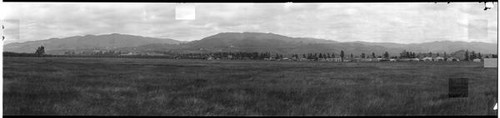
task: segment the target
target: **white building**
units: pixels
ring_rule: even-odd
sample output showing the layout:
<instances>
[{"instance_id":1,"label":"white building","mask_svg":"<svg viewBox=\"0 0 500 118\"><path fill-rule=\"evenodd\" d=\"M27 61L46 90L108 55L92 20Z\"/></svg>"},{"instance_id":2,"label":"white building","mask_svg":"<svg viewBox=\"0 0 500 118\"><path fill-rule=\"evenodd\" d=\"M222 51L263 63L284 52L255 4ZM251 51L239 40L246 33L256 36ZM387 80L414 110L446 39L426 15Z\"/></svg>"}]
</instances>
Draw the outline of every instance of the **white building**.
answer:
<instances>
[{"instance_id":1,"label":"white building","mask_svg":"<svg viewBox=\"0 0 500 118\"><path fill-rule=\"evenodd\" d=\"M442 57L436 57L435 56L434 61L444 61L444 58Z\"/></svg>"},{"instance_id":2,"label":"white building","mask_svg":"<svg viewBox=\"0 0 500 118\"><path fill-rule=\"evenodd\" d=\"M420 61L420 59L416 58L412 58L411 61Z\"/></svg>"},{"instance_id":3,"label":"white building","mask_svg":"<svg viewBox=\"0 0 500 118\"><path fill-rule=\"evenodd\" d=\"M473 62L481 62L481 59L473 59Z\"/></svg>"},{"instance_id":4,"label":"white building","mask_svg":"<svg viewBox=\"0 0 500 118\"><path fill-rule=\"evenodd\" d=\"M425 57L421 60L426 61L433 61L432 57Z\"/></svg>"},{"instance_id":5,"label":"white building","mask_svg":"<svg viewBox=\"0 0 500 118\"><path fill-rule=\"evenodd\" d=\"M458 58L450 57L449 58L448 57L446 61L460 61Z\"/></svg>"}]
</instances>

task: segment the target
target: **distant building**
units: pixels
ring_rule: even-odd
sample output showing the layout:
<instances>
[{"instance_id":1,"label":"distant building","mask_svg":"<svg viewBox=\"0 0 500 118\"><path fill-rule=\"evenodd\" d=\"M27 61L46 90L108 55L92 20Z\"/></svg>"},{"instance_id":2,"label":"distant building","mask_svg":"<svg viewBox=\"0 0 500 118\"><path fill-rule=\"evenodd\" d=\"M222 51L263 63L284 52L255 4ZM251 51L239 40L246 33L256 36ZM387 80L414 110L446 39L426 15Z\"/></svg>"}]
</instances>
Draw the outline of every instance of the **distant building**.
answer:
<instances>
[{"instance_id":1,"label":"distant building","mask_svg":"<svg viewBox=\"0 0 500 118\"><path fill-rule=\"evenodd\" d=\"M431 57L425 57L421 60L426 61L433 61L433 58Z\"/></svg>"},{"instance_id":2,"label":"distant building","mask_svg":"<svg viewBox=\"0 0 500 118\"><path fill-rule=\"evenodd\" d=\"M284 57L286 58L282 58L281 60L286 61L291 61L291 59Z\"/></svg>"},{"instance_id":3,"label":"distant building","mask_svg":"<svg viewBox=\"0 0 500 118\"><path fill-rule=\"evenodd\" d=\"M308 61L308 59L306 58L299 58L299 61Z\"/></svg>"},{"instance_id":4,"label":"distant building","mask_svg":"<svg viewBox=\"0 0 500 118\"><path fill-rule=\"evenodd\" d=\"M332 58L332 61L335 62L342 62L342 59L340 58Z\"/></svg>"},{"instance_id":5,"label":"distant building","mask_svg":"<svg viewBox=\"0 0 500 118\"><path fill-rule=\"evenodd\" d=\"M319 58L318 61L322 61L323 62L328 60L324 58L323 58Z\"/></svg>"},{"instance_id":6,"label":"distant building","mask_svg":"<svg viewBox=\"0 0 500 118\"><path fill-rule=\"evenodd\" d=\"M434 61L444 61L444 58L442 57L436 57L435 56Z\"/></svg>"},{"instance_id":7,"label":"distant building","mask_svg":"<svg viewBox=\"0 0 500 118\"><path fill-rule=\"evenodd\" d=\"M214 57L210 56L206 59L209 60L214 60Z\"/></svg>"},{"instance_id":8,"label":"distant building","mask_svg":"<svg viewBox=\"0 0 500 118\"><path fill-rule=\"evenodd\" d=\"M130 52L125 54L121 54L119 55L128 56L133 55L137 55L137 54L133 52Z\"/></svg>"},{"instance_id":9,"label":"distant building","mask_svg":"<svg viewBox=\"0 0 500 118\"><path fill-rule=\"evenodd\" d=\"M481 59L473 59L473 62L481 62Z\"/></svg>"},{"instance_id":10,"label":"distant building","mask_svg":"<svg viewBox=\"0 0 500 118\"><path fill-rule=\"evenodd\" d=\"M412 58L409 60L413 61L417 61L417 62L421 60L417 58Z\"/></svg>"},{"instance_id":11,"label":"distant building","mask_svg":"<svg viewBox=\"0 0 500 118\"><path fill-rule=\"evenodd\" d=\"M382 58L375 58L371 60L374 61L378 61L376 62L381 61L384 59Z\"/></svg>"},{"instance_id":12,"label":"distant building","mask_svg":"<svg viewBox=\"0 0 500 118\"><path fill-rule=\"evenodd\" d=\"M450 57L445 60L447 61L459 61L459 59L458 58Z\"/></svg>"},{"instance_id":13,"label":"distant building","mask_svg":"<svg viewBox=\"0 0 500 118\"><path fill-rule=\"evenodd\" d=\"M400 59L397 61L408 62L412 60L409 58L402 58L404 59Z\"/></svg>"},{"instance_id":14,"label":"distant building","mask_svg":"<svg viewBox=\"0 0 500 118\"><path fill-rule=\"evenodd\" d=\"M363 62L370 62L374 59L368 58L364 58L360 60Z\"/></svg>"}]
</instances>

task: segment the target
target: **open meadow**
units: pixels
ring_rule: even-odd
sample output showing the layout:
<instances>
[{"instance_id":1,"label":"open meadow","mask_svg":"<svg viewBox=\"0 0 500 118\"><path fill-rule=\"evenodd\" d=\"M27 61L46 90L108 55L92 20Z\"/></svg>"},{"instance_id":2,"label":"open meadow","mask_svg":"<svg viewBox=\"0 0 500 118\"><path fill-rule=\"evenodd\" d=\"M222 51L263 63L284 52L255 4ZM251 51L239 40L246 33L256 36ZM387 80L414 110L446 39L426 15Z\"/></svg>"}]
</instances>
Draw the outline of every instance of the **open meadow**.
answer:
<instances>
[{"instance_id":1,"label":"open meadow","mask_svg":"<svg viewBox=\"0 0 500 118\"><path fill-rule=\"evenodd\" d=\"M352 63L310 62L239 61L222 60L218 61L198 60L150 59L126 58L84 58L50 57L45 58L29 57L4 57L4 80L3 89L4 115L319 115L336 116L423 115L496 115L496 111L492 109L496 100L497 92L497 69L483 68L482 63L466 62L406 62ZM448 98L448 78L469 77L469 97L463 98Z\"/></svg>"}]
</instances>

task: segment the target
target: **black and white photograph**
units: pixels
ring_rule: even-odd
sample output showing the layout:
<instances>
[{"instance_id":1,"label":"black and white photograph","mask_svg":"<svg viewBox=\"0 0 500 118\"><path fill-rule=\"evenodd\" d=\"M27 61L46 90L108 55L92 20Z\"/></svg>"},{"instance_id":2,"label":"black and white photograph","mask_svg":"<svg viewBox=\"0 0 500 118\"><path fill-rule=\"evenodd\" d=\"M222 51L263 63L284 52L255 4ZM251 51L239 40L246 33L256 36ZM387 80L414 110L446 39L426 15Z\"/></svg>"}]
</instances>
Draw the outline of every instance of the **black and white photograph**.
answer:
<instances>
[{"instance_id":1,"label":"black and white photograph","mask_svg":"<svg viewBox=\"0 0 500 118\"><path fill-rule=\"evenodd\" d=\"M325 2L303 3L286 2L278 3L122 3L94 3L90 2L44 3L16 2L0 3L0 19L2 38L3 116L211 116L498 116L498 2L479 2L437 2L331 3Z\"/></svg>"}]
</instances>

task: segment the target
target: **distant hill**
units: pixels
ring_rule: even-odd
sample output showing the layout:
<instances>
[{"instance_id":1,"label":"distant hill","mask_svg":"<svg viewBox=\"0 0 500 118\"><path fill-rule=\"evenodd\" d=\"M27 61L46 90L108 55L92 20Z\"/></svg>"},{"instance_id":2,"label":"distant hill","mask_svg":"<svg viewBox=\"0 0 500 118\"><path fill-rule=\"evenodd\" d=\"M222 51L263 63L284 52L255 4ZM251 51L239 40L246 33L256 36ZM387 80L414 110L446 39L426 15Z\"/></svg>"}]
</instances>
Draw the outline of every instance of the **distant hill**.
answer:
<instances>
[{"instance_id":1,"label":"distant hill","mask_svg":"<svg viewBox=\"0 0 500 118\"><path fill-rule=\"evenodd\" d=\"M94 35L76 36L64 38L53 38L45 40L31 41L20 43L12 43L4 45L4 51L19 52L29 53L33 52L38 47L42 45L45 47L47 53L58 53L62 50L69 50L92 49L114 49L126 47L133 47L150 44L177 44L181 42L176 40L170 39L165 39L146 37L130 35L113 33L114 34L100 35Z\"/></svg>"},{"instance_id":2,"label":"distant hill","mask_svg":"<svg viewBox=\"0 0 500 118\"><path fill-rule=\"evenodd\" d=\"M201 50L210 52L229 51L245 51L266 52L290 54L295 53L323 52L326 53L340 53L340 50L344 50L348 54L352 53L355 55L359 55L362 53L370 54L373 52L380 56L383 52L388 51L390 55L398 55L401 51L406 50L416 52L448 52L448 53L466 49L473 50L477 52L488 53L496 53L496 44L473 42L462 42L442 41L413 44L384 43L356 42L341 42L323 39L307 38L299 38L291 37L270 33L244 32L243 33L229 32L224 33L220 33L195 41L188 43L187 44L190 50Z\"/></svg>"},{"instance_id":3,"label":"distant hill","mask_svg":"<svg viewBox=\"0 0 500 118\"><path fill-rule=\"evenodd\" d=\"M426 53L428 52L439 53L447 52L449 54L461 50L466 50L479 52L483 54L496 54L497 46L495 44L476 42L462 42L442 41L413 44L383 43L359 42L341 42L330 40L311 38L292 37L271 33L245 32L224 32L203 38L199 40L188 42L182 42L170 39L162 39L145 37L119 34L102 35L96 36L92 35L71 37L59 39L52 39L19 43L7 44L3 50L15 52L33 52L39 46L43 44L50 53L62 54L64 50L87 49L98 49L139 52L166 52L189 53L214 52L266 52L288 54L319 53L334 53L338 55L342 49L348 55L352 54L358 57L362 52L369 56L373 52L379 56L386 51L392 56L398 56L403 50Z\"/></svg>"},{"instance_id":4,"label":"distant hill","mask_svg":"<svg viewBox=\"0 0 500 118\"><path fill-rule=\"evenodd\" d=\"M430 42L414 44L408 44L386 43L379 43L359 42L360 43L372 46L381 46L386 47L390 49L403 49L410 50L416 52L454 52L460 50L467 50L465 49L473 50L477 52L490 53L497 53L496 48L497 50L497 45L495 44L479 42L472 42L452 41L437 41L433 42Z\"/></svg>"}]
</instances>

